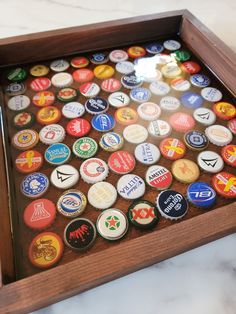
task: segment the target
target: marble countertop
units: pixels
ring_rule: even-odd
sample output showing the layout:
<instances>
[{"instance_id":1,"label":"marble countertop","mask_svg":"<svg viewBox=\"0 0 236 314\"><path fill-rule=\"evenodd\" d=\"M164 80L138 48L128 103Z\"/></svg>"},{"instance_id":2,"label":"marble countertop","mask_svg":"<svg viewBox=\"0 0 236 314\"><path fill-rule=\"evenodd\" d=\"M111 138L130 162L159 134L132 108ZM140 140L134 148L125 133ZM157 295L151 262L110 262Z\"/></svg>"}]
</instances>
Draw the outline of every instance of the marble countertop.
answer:
<instances>
[{"instance_id":1,"label":"marble countertop","mask_svg":"<svg viewBox=\"0 0 236 314\"><path fill-rule=\"evenodd\" d=\"M60 314L64 313L99 314L228 314L236 314L236 233L209 244L167 260L122 278L101 286L38 311L34 314ZM145 1L135 0L102 0L98 1L74 0L0 0L0 38L46 30L86 24L108 20L171 10L187 8L212 30L227 44L236 52L236 21L235 17L236 7L235 0L218 1L214 0L202 1L188 0L167 0L163 1L151 0Z\"/></svg>"}]
</instances>

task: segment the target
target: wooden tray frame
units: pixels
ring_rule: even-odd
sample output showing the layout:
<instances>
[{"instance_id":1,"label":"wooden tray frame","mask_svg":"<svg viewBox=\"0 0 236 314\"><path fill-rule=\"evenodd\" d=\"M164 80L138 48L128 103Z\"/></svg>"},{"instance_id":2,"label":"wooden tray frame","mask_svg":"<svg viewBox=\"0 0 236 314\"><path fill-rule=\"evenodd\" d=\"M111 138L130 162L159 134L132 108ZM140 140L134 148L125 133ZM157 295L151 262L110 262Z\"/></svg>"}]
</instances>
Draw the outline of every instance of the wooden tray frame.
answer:
<instances>
[{"instance_id":1,"label":"wooden tray frame","mask_svg":"<svg viewBox=\"0 0 236 314\"><path fill-rule=\"evenodd\" d=\"M4 160L4 147L0 144L0 173L4 174L0 178L1 203L0 218L0 246L1 264L0 313L25 313L48 305L147 266L178 254L236 231L236 202L230 204L170 226L120 244L98 253L93 254L24 279L9 283L4 285L3 282L14 280L14 267L10 217L9 216L8 179L5 174ZM234 96L236 95L235 75L236 71L236 56L231 50L187 10L181 10L108 22L15 37L0 40L0 67L69 55L82 52L128 45L134 42L148 41L163 37L179 35L188 46L208 67ZM0 90L0 103L2 95Z\"/></svg>"}]
</instances>

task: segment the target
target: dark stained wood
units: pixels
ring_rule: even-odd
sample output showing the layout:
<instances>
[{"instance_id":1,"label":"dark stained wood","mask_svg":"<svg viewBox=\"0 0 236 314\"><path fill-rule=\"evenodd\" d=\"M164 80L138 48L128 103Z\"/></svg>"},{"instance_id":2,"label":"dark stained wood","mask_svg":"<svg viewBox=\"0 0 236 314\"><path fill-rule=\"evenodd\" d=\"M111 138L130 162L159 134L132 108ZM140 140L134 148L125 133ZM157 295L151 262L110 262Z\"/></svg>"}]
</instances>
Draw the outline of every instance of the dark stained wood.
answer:
<instances>
[{"instance_id":1,"label":"dark stained wood","mask_svg":"<svg viewBox=\"0 0 236 314\"><path fill-rule=\"evenodd\" d=\"M203 24L189 12L187 10L183 16L181 27L180 30L180 35L183 40L194 53L197 56L205 63L222 82L226 84L233 94L236 95L236 86L235 82L236 66L236 54L223 42L214 34Z\"/></svg>"}]
</instances>

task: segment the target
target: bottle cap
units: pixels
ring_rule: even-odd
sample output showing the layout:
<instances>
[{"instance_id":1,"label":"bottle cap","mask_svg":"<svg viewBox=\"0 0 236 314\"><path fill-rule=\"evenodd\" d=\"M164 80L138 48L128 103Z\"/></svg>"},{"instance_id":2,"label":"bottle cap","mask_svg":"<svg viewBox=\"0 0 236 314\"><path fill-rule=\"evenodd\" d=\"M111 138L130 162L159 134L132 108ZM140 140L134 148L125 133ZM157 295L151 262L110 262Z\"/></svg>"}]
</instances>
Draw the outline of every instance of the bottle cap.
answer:
<instances>
[{"instance_id":1,"label":"bottle cap","mask_svg":"<svg viewBox=\"0 0 236 314\"><path fill-rule=\"evenodd\" d=\"M65 87L67 88L63 88L58 91L56 95L58 100L59 100L63 102L70 102L74 100L78 97L78 93L77 93L76 89L69 87Z\"/></svg>"},{"instance_id":2,"label":"bottle cap","mask_svg":"<svg viewBox=\"0 0 236 314\"><path fill-rule=\"evenodd\" d=\"M67 70L70 66L69 62L67 60L61 59L57 59L59 60L53 60L55 61L51 62L50 67L52 71L57 72L63 72Z\"/></svg>"},{"instance_id":3,"label":"bottle cap","mask_svg":"<svg viewBox=\"0 0 236 314\"><path fill-rule=\"evenodd\" d=\"M233 167L236 167L236 145L228 145L224 147L223 147L221 151L221 154L225 162L229 165Z\"/></svg>"},{"instance_id":4,"label":"bottle cap","mask_svg":"<svg viewBox=\"0 0 236 314\"><path fill-rule=\"evenodd\" d=\"M148 89L140 87L136 87L138 88L133 88L130 93L130 98L134 101L139 103L143 103L148 101L151 97L151 93Z\"/></svg>"},{"instance_id":5,"label":"bottle cap","mask_svg":"<svg viewBox=\"0 0 236 314\"><path fill-rule=\"evenodd\" d=\"M181 104L179 100L175 97L171 96L166 96L161 98L160 105L161 109L166 110L164 111L170 112L178 110Z\"/></svg>"},{"instance_id":6,"label":"bottle cap","mask_svg":"<svg viewBox=\"0 0 236 314\"><path fill-rule=\"evenodd\" d=\"M111 184L107 182L99 182L94 184L89 188L87 196L88 198L89 203L95 208L101 210L106 209L112 206L115 202L117 198L117 192L115 187Z\"/></svg>"},{"instance_id":7,"label":"bottle cap","mask_svg":"<svg viewBox=\"0 0 236 314\"><path fill-rule=\"evenodd\" d=\"M146 55L146 51L143 47L139 46L134 46L130 47L127 51L127 52L129 56L129 57L134 59L142 57Z\"/></svg>"},{"instance_id":8,"label":"bottle cap","mask_svg":"<svg viewBox=\"0 0 236 314\"><path fill-rule=\"evenodd\" d=\"M92 127L96 130L100 132L106 132L112 130L115 126L116 122L113 116L110 114L104 113L106 114L99 114L94 116L91 121Z\"/></svg>"},{"instance_id":9,"label":"bottle cap","mask_svg":"<svg viewBox=\"0 0 236 314\"><path fill-rule=\"evenodd\" d=\"M120 239L127 233L128 229L128 220L126 216L121 210L115 208L111 208L102 212L99 216L96 224L98 232L104 239L112 241Z\"/></svg>"},{"instance_id":10,"label":"bottle cap","mask_svg":"<svg viewBox=\"0 0 236 314\"><path fill-rule=\"evenodd\" d=\"M210 109L201 107L201 108L196 109L193 113L193 116L196 121L203 125L208 126L214 124L216 120L216 116L214 112Z\"/></svg>"},{"instance_id":11,"label":"bottle cap","mask_svg":"<svg viewBox=\"0 0 236 314\"><path fill-rule=\"evenodd\" d=\"M143 196L145 192L145 183L143 179L139 176L135 174L128 174L124 175L118 180L117 185L117 190L119 195L125 199L131 200L136 199L137 199Z\"/></svg>"},{"instance_id":12,"label":"bottle cap","mask_svg":"<svg viewBox=\"0 0 236 314\"><path fill-rule=\"evenodd\" d=\"M147 52L151 54L156 54L161 53L164 49L163 45L161 43L155 42L153 43L147 44L145 47Z\"/></svg>"},{"instance_id":13,"label":"bottle cap","mask_svg":"<svg viewBox=\"0 0 236 314\"><path fill-rule=\"evenodd\" d=\"M85 108L88 113L93 114L97 114L104 113L109 109L109 105L107 101L103 98L99 97L94 97L89 99L88 99L85 104Z\"/></svg>"},{"instance_id":14,"label":"bottle cap","mask_svg":"<svg viewBox=\"0 0 236 314\"><path fill-rule=\"evenodd\" d=\"M86 83L82 83L84 84L80 85L79 89L81 94L86 97L89 98L95 97L99 94L100 90L100 89L99 85L93 82L88 82Z\"/></svg>"},{"instance_id":15,"label":"bottle cap","mask_svg":"<svg viewBox=\"0 0 236 314\"><path fill-rule=\"evenodd\" d=\"M157 223L158 221L157 210L155 206L155 205L148 201L144 200L138 200L140 201L135 201L129 206L128 215L129 221L136 227L140 229L150 229L154 227Z\"/></svg>"},{"instance_id":16,"label":"bottle cap","mask_svg":"<svg viewBox=\"0 0 236 314\"><path fill-rule=\"evenodd\" d=\"M83 159L87 159L93 157L96 153L98 149L98 147L97 142L93 139L89 137L82 137L74 142L73 147L73 152L75 156Z\"/></svg>"},{"instance_id":17,"label":"bottle cap","mask_svg":"<svg viewBox=\"0 0 236 314\"><path fill-rule=\"evenodd\" d=\"M168 40L164 41L163 45L165 49L169 50L170 51L175 51L181 48L181 44L178 41L170 39L171 40Z\"/></svg>"},{"instance_id":18,"label":"bottle cap","mask_svg":"<svg viewBox=\"0 0 236 314\"><path fill-rule=\"evenodd\" d=\"M176 191L169 189L171 190L166 190L161 192L157 197L156 202L157 207L160 213L164 218L172 220L176 220L180 219L186 215L188 210L188 205L187 201L184 196L180 193Z\"/></svg>"},{"instance_id":19,"label":"bottle cap","mask_svg":"<svg viewBox=\"0 0 236 314\"><path fill-rule=\"evenodd\" d=\"M12 122L13 120L13 126L17 129L23 129L31 127L34 123L35 122L35 118L34 114L29 112L24 111L19 113L18 113L14 116Z\"/></svg>"},{"instance_id":20,"label":"bottle cap","mask_svg":"<svg viewBox=\"0 0 236 314\"><path fill-rule=\"evenodd\" d=\"M108 152L113 152L118 150L121 149L124 143L124 139L123 138L120 134L113 132L109 132L107 133L103 134L99 142L100 147L104 150Z\"/></svg>"},{"instance_id":21,"label":"bottle cap","mask_svg":"<svg viewBox=\"0 0 236 314\"><path fill-rule=\"evenodd\" d=\"M162 166L158 165L153 165L148 168L145 177L145 179L148 185L159 190L164 190L169 188L172 183L172 175L170 171L166 168Z\"/></svg>"},{"instance_id":22,"label":"bottle cap","mask_svg":"<svg viewBox=\"0 0 236 314\"><path fill-rule=\"evenodd\" d=\"M181 158L185 155L186 149L186 148L183 142L176 138L167 138L163 140L162 140L159 146L161 153L163 156L164 157L171 160L176 160Z\"/></svg>"},{"instance_id":23,"label":"bottle cap","mask_svg":"<svg viewBox=\"0 0 236 314\"><path fill-rule=\"evenodd\" d=\"M176 78L170 81L172 82L170 83L172 88L177 91L182 92L186 91L190 89L191 85L189 81L183 78Z\"/></svg>"},{"instance_id":24,"label":"bottle cap","mask_svg":"<svg viewBox=\"0 0 236 314\"><path fill-rule=\"evenodd\" d=\"M134 64L132 62L128 61L121 61L123 62L118 62L115 67L117 72L121 73L122 74L126 74L124 75L131 74L133 71L134 73Z\"/></svg>"},{"instance_id":25,"label":"bottle cap","mask_svg":"<svg viewBox=\"0 0 236 314\"><path fill-rule=\"evenodd\" d=\"M189 109L195 109L201 107L203 104L203 99L199 94L191 92L185 92L181 97L181 99L180 100L184 107L185 107Z\"/></svg>"},{"instance_id":26,"label":"bottle cap","mask_svg":"<svg viewBox=\"0 0 236 314\"><path fill-rule=\"evenodd\" d=\"M42 154L35 150L29 150L24 152L23 152L17 156L16 160L15 161L16 168L19 172L24 173L29 173L37 171L40 169L43 163L43 159Z\"/></svg>"},{"instance_id":27,"label":"bottle cap","mask_svg":"<svg viewBox=\"0 0 236 314\"><path fill-rule=\"evenodd\" d=\"M74 186L78 182L79 178L79 173L77 170L77 169L70 165L66 164L56 167L52 172L50 178L51 183L57 188L62 189L68 189Z\"/></svg>"},{"instance_id":28,"label":"bottle cap","mask_svg":"<svg viewBox=\"0 0 236 314\"><path fill-rule=\"evenodd\" d=\"M81 83L85 83L93 80L94 76L93 71L89 69L83 68L81 69L75 70L72 75L73 75L73 78L76 82Z\"/></svg>"},{"instance_id":29,"label":"bottle cap","mask_svg":"<svg viewBox=\"0 0 236 314\"><path fill-rule=\"evenodd\" d=\"M66 132L70 135L74 137L82 137L86 135L90 132L91 127L90 123L86 120L82 118L76 118L71 120L70 120L66 127Z\"/></svg>"},{"instance_id":30,"label":"bottle cap","mask_svg":"<svg viewBox=\"0 0 236 314\"><path fill-rule=\"evenodd\" d=\"M215 173L219 172L223 169L224 165L224 163L220 155L217 153L213 151L203 151L198 155L197 160L199 167L204 171L211 173Z\"/></svg>"},{"instance_id":31,"label":"bottle cap","mask_svg":"<svg viewBox=\"0 0 236 314\"><path fill-rule=\"evenodd\" d=\"M229 129L221 125L211 125L205 129L205 133L208 138L210 142L218 146L224 146L228 144L232 141L233 137L232 134Z\"/></svg>"},{"instance_id":32,"label":"bottle cap","mask_svg":"<svg viewBox=\"0 0 236 314\"><path fill-rule=\"evenodd\" d=\"M12 82L19 82L23 81L27 78L27 74L26 70L20 67L16 67L18 68L15 68L11 70L7 73L7 79Z\"/></svg>"},{"instance_id":33,"label":"bottle cap","mask_svg":"<svg viewBox=\"0 0 236 314\"><path fill-rule=\"evenodd\" d=\"M169 119L169 122L173 129L178 132L182 132L184 133L188 131L193 129L195 125L195 120L193 119L191 115L182 112L178 112L173 114L172 114Z\"/></svg>"},{"instance_id":34,"label":"bottle cap","mask_svg":"<svg viewBox=\"0 0 236 314\"><path fill-rule=\"evenodd\" d=\"M232 120L228 121L227 125L229 129L232 133L232 134L236 135L236 119L230 119Z\"/></svg>"},{"instance_id":35,"label":"bottle cap","mask_svg":"<svg viewBox=\"0 0 236 314\"><path fill-rule=\"evenodd\" d=\"M35 266L43 269L48 268L54 265L61 259L63 252L64 247L63 243L61 239L56 233L50 232L44 232L39 234L32 240L32 241L29 248L29 258L31 263Z\"/></svg>"},{"instance_id":36,"label":"bottle cap","mask_svg":"<svg viewBox=\"0 0 236 314\"><path fill-rule=\"evenodd\" d=\"M197 151L205 149L208 145L209 143L208 139L204 133L203 132L194 130L195 131L188 131L184 136L184 140L187 147L192 150L197 150Z\"/></svg>"},{"instance_id":37,"label":"bottle cap","mask_svg":"<svg viewBox=\"0 0 236 314\"><path fill-rule=\"evenodd\" d=\"M63 88L68 87L73 83L73 79L72 75L66 72L59 72L61 73L54 74L51 79L52 85L59 88Z\"/></svg>"},{"instance_id":38,"label":"bottle cap","mask_svg":"<svg viewBox=\"0 0 236 314\"><path fill-rule=\"evenodd\" d=\"M30 84L31 89L37 92L46 90L51 86L51 82L49 78L45 77L40 77L33 79Z\"/></svg>"},{"instance_id":39,"label":"bottle cap","mask_svg":"<svg viewBox=\"0 0 236 314\"><path fill-rule=\"evenodd\" d=\"M150 122L147 128L150 135L154 137L160 139L169 136L171 133L172 129L169 123L163 120L157 119L159 120L155 120L151 122Z\"/></svg>"},{"instance_id":40,"label":"bottle cap","mask_svg":"<svg viewBox=\"0 0 236 314\"><path fill-rule=\"evenodd\" d=\"M40 65L36 65L30 68L30 73L32 76L39 77L46 76L49 72L49 68L47 66L39 64Z\"/></svg>"},{"instance_id":41,"label":"bottle cap","mask_svg":"<svg viewBox=\"0 0 236 314\"><path fill-rule=\"evenodd\" d=\"M123 50L117 49L112 51L111 51L109 55L109 57L110 61L111 61L115 63L122 62L122 61L126 61L128 58L128 54Z\"/></svg>"},{"instance_id":42,"label":"bottle cap","mask_svg":"<svg viewBox=\"0 0 236 314\"><path fill-rule=\"evenodd\" d=\"M176 60L182 62L189 60L191 56L190 52L185 50L178 50L173 53L173 54Z\"/></svg>"},{"instance_id":43,"label":"bottle cap","mask_svg":"<svg viewBox=\"0 0 236 314\"><path fill-rule=\"evenodd\" d=\"M179 159L173 162L171 171L175 179L183 183L191 183L197 180L200 174L200 172L197 164L191 160L182 158L183 159Z\"/></svg>"},{"instance_id":44,"label":"bottle cap","mask_svg":"<svg viewBox=\"0 0 236 314\"><path fill-rule=\"evenodd\" d=\"M40 109L37 113L36 118L39 123L43 125L47 125L56 123L60 121L61 117L61 110L54 106L48 106Z\"/></svg>"},{"instance_id":45,"label":"bottle cap","mask_svg":"<svg viewBox=\"0 0 236 314\"><path fill-rule=\"evenodd\" d=\"M122 92L116 92L109 95L108 100L109 104L114 107L118 108L123 107L128 105L130 101L130 99L128 95Z\"/></svg>"},{"instance_id":46,"label":"bottle cap","mask_svg":"<svg viewBox=\"0 0 236 314\"><path fill-rule=\"evenodd\" d=\"M215 204L216 198L216 193L214 190L208 183L204 182L195 182L188 186L187 191L187 198L190 203L197 207L202 208L206 208L210 207Z\"/></svg>"},{"instance_id":47,"label":"bottle cap","mask_svg":"<svg viewBox=\"0 0 236 314\"><path fill-rule=\"evenodd\" d=\"M19 82L15 82L10 84L5 88L5 94L6 94L10 96L15 96L20 95L25 93L26 89L26 87L24 83L21 82L17 83Z\"/></svg>"},{"instance_id":48,"label":"bottle cap","mask_svg":"<svg viewBox=\"0 0 236 314\"><path fill-rule=\"evenodd\" d=\"M126 141L132 144L139 144L145 141L146 141L147 137L148 137L148 133L147 129L143 126L138 124L132 124L127 126L126 126L123 131L123 136Z\"/></svg>"},{"instance_id":49,"label":"bottle cap","mask_svg":"<svg viewBox=\"0 0 236 314\"><path fill-rule=\"evenodd\" d=\"M66 163L70 158L71 154L70 148L66 145L62 143L57 143L49 146L46 150L44 154L45 159L49 164L58 166L59 165Z\"/></svg>"},{"instance_id":50,"label":"bottle cap","mask_svg":"<svg viewBox=\"0 0 236 314\"><path fill-rule=\"evenodd\" d=\"M212 181L213 188L215 189L218 194L226 198L236 198L236 176L230 173L226 172L221 172L213 176Z\"/></svg>"},{"instance_id":51,"label":"bottle cap","mask_svg":"<svg viewBox=\"0 0 236 314\"><path fill-rule=\"evenodd\" d=\"M39 199L32 202L25 208L23 216L24 222L28 227L36 230L40 230L49 227L54 221L56 217L56 208L53 202L47 199Z\"/></svg>"},{"instance_id":52,"label":"bottle cap","mask_svg":"<svg viewBox=\"0 0 236 314\"><path fill-rule=\"evenodd\" d=\"M8 104L8 108L11 110L16 111L20 111L26 109L30 104L30 100L28 96L22 95L17 95L19 96L15 96L9 99Z\"/></svg>"},{"instance_id":53,"label":"bottle cap","mask_svg":"<svg viewBox=\"0 0 236 314\"><path fill-rule=\"evenodd\" d=\"M27 175L23 180L21 184L21 193L30 198L38 198L42 196L42 195L46 193L49 187L49 181L46 175L42 173L34 172L34 173Z\"/></svg>"},{"instance_id":54,"label":"bottle cap","mask_svg":"<svg viewBox=\"0 0 236 314\"><path fill-rule=\"evenodd\" d=\"M93 53L90 57L90 62L94 64L102 64L107 63L109 59L107 55L106 54L101 52L96 52L98 53Z\"/></svg>"},{"instance_id":55,"label":"bottle cap","mask_svg":"<svg viewBox=\"0 0 236 314\"><path fill-rule=\"evenodd\" d=\"M123 76L122 75L121 82L124 87L128 89L132 89L136 87L140 87L143 83L143 79L141 77L137 77L133 71L133 73L127 74Z\"/></svg>"},{"instance_id":56,"label":"bottle cap","mask_svg":"<svg viewBox=\"0 0 236 314\"><path fill-rule=\"evenodd\" d=\"M84 211L86 207L87 203L87 199L85 195L80 191L75 189L70 189L72 190L65 191L59 198L57 204L57 209L59 213L66 217L72 218L80 216Z\"/></svg>"},{"instance_id":57,"label":"bottle cap","mask_svg":"<svg viewBox=\"0 0 236 314\"><path fill-rule=\"evenodd\" d=\"M181 64L181 68L183 72L191 74L193 74L197 73L201 71L201 68L199 64L195 62L191 61L186 61Z\"/></svg>"},{"instance_id":58,"label":"bottle cap","mask_svg":"<svg viewBox=\"0 0 236 314\"><path fill-rule=\"evenodd\" d=\"M65 130L61 125L57 124L52 124L42 128L39 133L39 137L41 142L47 145L52 145L50 144L58 143L63 141L65 137Z\"/></svg>"},{"instance_id":59,"label":"bottle cap","mask_svg":"<svg viewBox=\"0 0 236 314\"><path fill-rule=\"evenodd\" d=\"M211 82L208 76L198 73L200 74L194 74L190 76L190 80L191 84L197 87L202 88L209 86Z\"/></svg>"},{"instance_id":60,"label":"bottle cap","mask_svg":"<svg viewBox=\"0 0 236 314\"><path fill-rule=\"evenodd\" d=\"M81 117L85 112L85 106L78 102L69 102L63 106L62 111L63 116L69 119L72 119Z\"/></svg>"},{"instance_id":61,"label":"bottle cap","mask_svg":"<svg viewBox=\"0 0 236 314\"><path fill-rule=\"evenodd\" d=\"M166 82L160 81L155 81L151 83L149 87L151 91L154 95L163 96L169 93L170 91L170 87Z\"/></svg>"},{"instance_id":62,"label":"bottle cap","mask_svg":"<svg viewBox=\"0 0 236 314\"><path fill-rule=\"evenodd\" d=\"M122 125L130 125L136 123L138 119L138 116L137 111L129 107L123 107L125 108L121 108L117 109L114 116L117 122Z\"/></svg>"},{"instance_id":63,"label":"bottle cap","mask_svg":"<svg viewBox=\"0 0 236 314\"><path fill-rule=\"evenodd\" d=\"M141 119L148 121L152 121L158 119L161 113L161 109L160 108L157 104L150 102L144 102L138 106L137 112Z\"/></svg>"},{"instance_id":64,"label":"bottle cap","mask_svg":"<svg viewBox=\"0 0 236 314\"><path fill-rule=\"evenodd\" d=\"M217 89L212 87L206 87L201 90L201 96L206 100L210 102L217 102L221 100L223 96L221 92Z\"/></svg>"},{"instance_id":65,"label":"bottle cap","mask_svg":"<svg viewBox=\"0 0 236 314\"><path fill-rule=\"evenodd\" d=\"M94 225L89 219L83 218L76 218L67 224L64 231L64 241L67 246L72 249L78 251L82 251L87 250L94 244L96 237L96 229Z\"/></svg>"},{"instance_id":66,"label":"bottle cap","mask_svg":"<svg viewBox=\"0 0 236 314\"><path fill-rule=\"evenodd\" d=\"M235 117L236 115L236 109L234 105L226 102L219 102L213 105L213 110L218 117L224 120L229 120Z\"/></svg>"},{"instance_id":67,"label":"bottle cap","mask_svg":"<svg viewBox=\"0 0 236 314\"><path fill-rule=\"evenodd\" d=\"M108 165L110 169L111 170L116 173L121 175L126 174L132 172L135 167L136 162L135 159L132 154L127 151L118 151L111 154L108 159Z\"/></svg>"},{"instance_id":68,"label":"bottle cap","mask_svg":"<svg viewBox=\"0 0 236 314\"><path fill-rule=\"evenodd\" d=\"M160 152L158 148L158 147L151 143L149 143L145 142L147 143L142 143L136 146L134 153L135 154L135 158L141 163L145 165L151 165L157 162L160 158Z\"/></svg>"},{"instance_id":69,"label":"bottle cap","mask_svg":"<svg viewBox=\"0 0 236 314\"><path fill-rule=\"evenodd\" d=\"M106 92L111 93L118 91L121 89L121 82L118 80L114 78L110 78L108 79L104 79L106 80L102 81L101 86L102 90Z\"/></svg>"},{"instance_id":70,"label":"bottle cap","mask_svg":"<svg viewBox=\"0 0 236 314\"><path fill-rule=\"evenodd\" d=\"M33 96L32 101L36 106L40 107L49 106L53 104L55 100L55 97L53 92L49 91L42 91L37 93Z\"/></svg>"},{"instance_id":71,"label":"bottle cap","mask_svg":"<svg viewBox=\"0 0 236 314\"><path fill-rule=\"evenodd\" d=\"M108 175L109 171L106 162L101 159L97 158L89 158L82 163L80 167L80 173L82 178L86 183L91 184L92 184L105 180Z\"/></svg>"},{"instance_id":72,"label":"bottle cap","mask_svg":"<svg viewBox=\"0 0 236 314\"><path fill-rule=\"evenodd\" d=\"M173 79L181 75L182 72L181 69L176 62L171 62L169 63L168 63L161 68L161 72L165 78L172 79Z\"/></svg>"},{"instance_id":73,"label":"bottle cap","mask_svg":"<svg viewBox=\"0 0 236 314\"><path fill-rule=\"evenodd\" d=\"M94 68L94 76L99 79L107 79L113 76L115 72L114 68L108 65L98 65L98 66Z\"/></svg>"},{"instance_id":74,"label":"bottle cap","mask_svg":"<svg viewBox=\"0 0 236 314\"><path fill-rule=\"evenodd\" d=\"M37 132L33 130L29 129L25 129L18 132L14 135L12 141L12 145L16 148L20 150L24 150L31 149L35 146L36 146L39 140L39 137Z\"/></svg>"},{"instance_id":75,"label":"bottle cap","mask_svg":"<svg viewBox=\"0 0 236 314\"><path fill-rule=\"evenodd\" d=\"M74 57L71 61L71 66L75 68L83 68L89 65L89 61L86 57L80 56L78 57Z\"/></svg>"}]
</instances>

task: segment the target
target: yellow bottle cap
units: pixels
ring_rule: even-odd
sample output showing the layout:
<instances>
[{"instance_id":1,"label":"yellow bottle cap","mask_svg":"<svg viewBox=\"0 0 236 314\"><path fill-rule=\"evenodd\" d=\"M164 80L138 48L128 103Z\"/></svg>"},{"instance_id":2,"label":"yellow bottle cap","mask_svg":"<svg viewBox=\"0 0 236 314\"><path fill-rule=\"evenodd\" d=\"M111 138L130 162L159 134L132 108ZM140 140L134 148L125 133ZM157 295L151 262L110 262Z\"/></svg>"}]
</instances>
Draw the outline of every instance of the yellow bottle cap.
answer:
<instances>
[{"instance_id":1,"label":"yellow bottle cap","mask_svg":"<svg viewBox=\"0 0 236 314\"><path fill-rule=\"evenodd\" d=\"M183 183L191 183L197 180L200 174L200 172L197 164L194 162L190 160L186 159L182 158L184 159L179 159L175 161L172 165L172 173L175 179Z\"/></svg>"},{"instance_id":2,"label":"yellow bottle cap","mask_svg":"<svg viewBox=\"0 0 236 314\"><path fill-rule=\"evenodd\" d=\"M43 65L37 65L33 66L30 70L30 73L32 76L39 77L47 75L49 72L49 68L47 66Z\"/></svg>"},{"instance_id":3,"label":"yellow bottle cap","mask_svg":"<svg viewBox=\"0 0 236 314\"><path fill-rule=\"evenodd\" d=\"M114 68L110 67L112 66L106 65L100 65L96 67L95 66L94 73L95 77L99 79L104 79L109 78L113 76L115 72Z\"/></svg>"}]
</instances>

